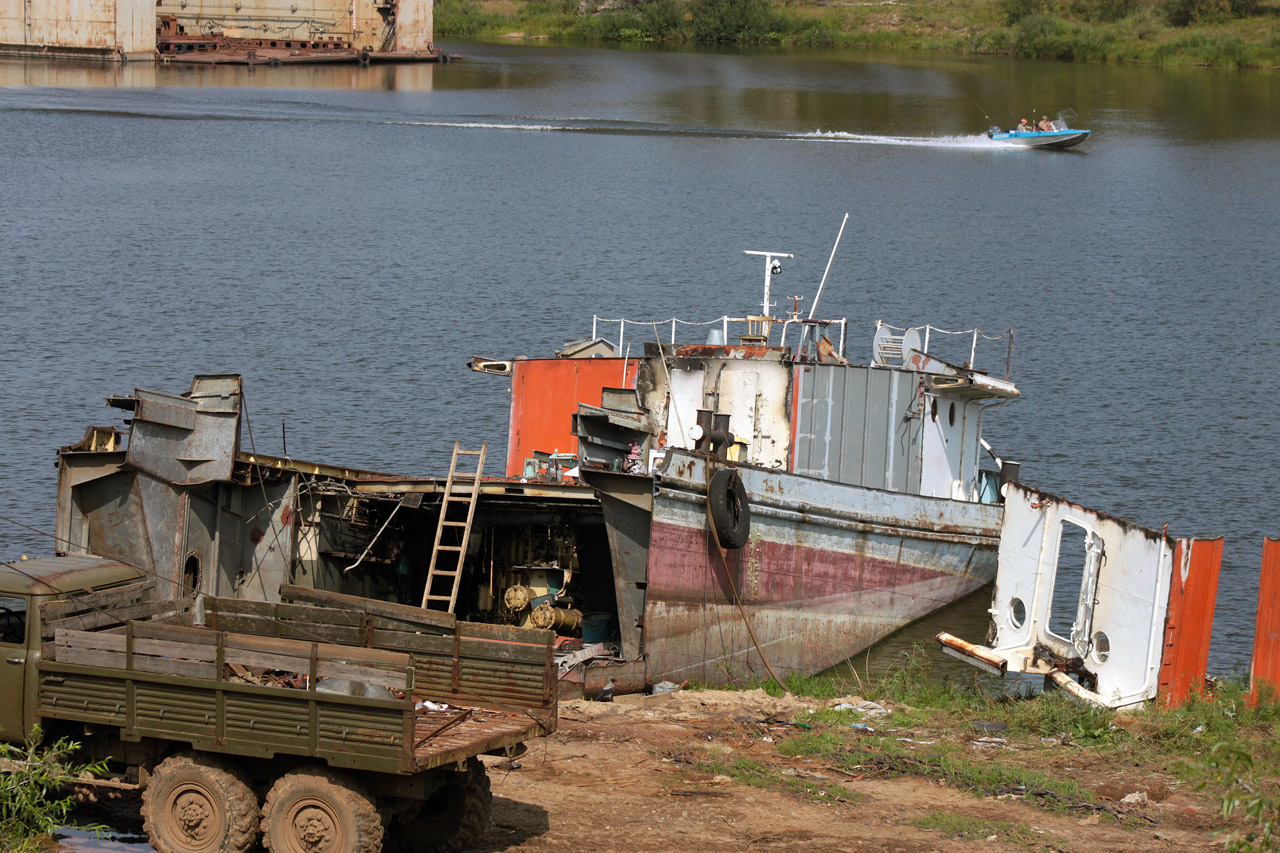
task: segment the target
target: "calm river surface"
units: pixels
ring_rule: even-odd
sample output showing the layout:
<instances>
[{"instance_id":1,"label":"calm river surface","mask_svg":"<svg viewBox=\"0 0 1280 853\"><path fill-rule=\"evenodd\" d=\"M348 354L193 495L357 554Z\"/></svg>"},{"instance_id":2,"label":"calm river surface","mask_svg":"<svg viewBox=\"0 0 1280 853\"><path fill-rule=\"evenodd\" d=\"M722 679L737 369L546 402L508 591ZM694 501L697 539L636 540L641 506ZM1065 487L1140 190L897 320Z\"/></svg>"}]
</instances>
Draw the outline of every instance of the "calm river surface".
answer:
<instances>
[{"instance_id":1,"label":"calm river surface","mask_svg":"<svg viewBox=\"0 0 1280 853\"><path fill-rule=\"evenodd\" d=\"M1022 461L1025 482L1176 535L1226 536L1210 669L1218 673L1248 667L1263 533L1280 535L1280 467L1276 451L1280 238L1280 79L1274 74L827 52L702 52L448 43L464 62L396 68L197 69L0 62L0 387L7 419L0 445L0 514L45 531L54 526L54 449L80 439L85 425L120 422L103 398L139 387L180 393L195 372L242 372L256 449L280 453L283 418L291 456L412 474L443 474L454 439L505 445L507 383L467 371L468 356L539 355L591 331L591 316L703 320L759 305L760 270L742 249L793 252L774 294L813 297L844 212L852 216L819 313L851 317L850 356L869 359L873 322L1017 332L1011 371L1025 398L989 414L986 435L1001 455ZM1069 107L1095 135L1074 153L1001 150L980 132ZM982 594L889 648L944 627L981 640ZM0 558L52 552L51 540L0 521ZM978 365L1003 373L1003 349L979 349Z\"/></svg>"}]
</instances>

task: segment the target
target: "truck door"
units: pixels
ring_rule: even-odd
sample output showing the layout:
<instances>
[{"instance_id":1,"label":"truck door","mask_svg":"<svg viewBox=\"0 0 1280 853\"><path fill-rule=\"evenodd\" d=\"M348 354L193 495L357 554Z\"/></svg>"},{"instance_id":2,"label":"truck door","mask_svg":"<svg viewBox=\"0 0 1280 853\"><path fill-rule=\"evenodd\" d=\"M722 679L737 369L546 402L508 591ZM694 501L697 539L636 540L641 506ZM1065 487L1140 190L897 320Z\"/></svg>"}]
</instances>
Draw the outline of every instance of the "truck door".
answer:
<instances>
[{"instance_id":1,"label":"truck door","mask_svg":"<svg viewBox=\"0 0 1280 853\"><path fill-rule=\"evenodd\" d=\"M26 596L0 595L0 653L4 661L0 665L0 740L21 741L25 736L23 715L27 649L26 642L29 600Z\"/></svg>"}]
</instances>

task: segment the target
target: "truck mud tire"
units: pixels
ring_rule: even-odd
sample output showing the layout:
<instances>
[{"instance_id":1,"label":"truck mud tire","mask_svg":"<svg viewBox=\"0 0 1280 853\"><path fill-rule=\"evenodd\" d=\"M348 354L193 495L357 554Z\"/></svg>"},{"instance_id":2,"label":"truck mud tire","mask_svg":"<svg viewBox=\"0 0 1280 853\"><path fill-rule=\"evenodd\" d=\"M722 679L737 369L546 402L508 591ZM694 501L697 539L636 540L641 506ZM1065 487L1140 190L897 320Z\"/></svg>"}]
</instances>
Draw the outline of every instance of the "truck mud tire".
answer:
<instances>
[{"instance_id":1,"label":"truck mud tire","mask_svg":"<svg viewBox=\"0 0 1280 853\"><path fill-rule=\"evenodd\" d=\"M269 792L262 810L262 829L264 844L272 853L377 853L382 850L383 827L374 801L359 783L342 774L319 768L306 768L289 772L278 779Z\"/></svg>"},{"instance_id":2,"label":"truck mud tire","mask_svg":"<svg viewBox=\"0 0 1280 853\"><path fill-rule=\"evenodd\" d=\"M213 757L196 753L181 753L165 759L155 769L142 795L141 813L144 820L144 829L154 849L160 853L243 853L255 847L260 816L258 798L244 776L234 767Z\"/></svg>"},{"instance_id":3,"label":"truck mud tire","mask_svg":"<svg viewBox=\"0 0 1280 853\"><path fill-rule=\"evenodd\" d=\"M475 845L488 830L492 811L492 795L485 767L479 758L468 759L467 772L454 774L457 778L441 787L425 801L419 811L406 820L394 820L390 826L387 848L388 853L458 853Z\"/></svg>"},{"instance_id":4,"label":"truck mud tire","mask_svg":"<svg viewBox=\"0 0 1280 853\"><path fill-rule=\"evenodd\" d=\"M713 475L708 485L707 497L709 512L720 547L731 549L741 548L748 542L750 531L750 510L746 490L737 471L730 468L722 468Z\"/></svg>"}]
</instances>

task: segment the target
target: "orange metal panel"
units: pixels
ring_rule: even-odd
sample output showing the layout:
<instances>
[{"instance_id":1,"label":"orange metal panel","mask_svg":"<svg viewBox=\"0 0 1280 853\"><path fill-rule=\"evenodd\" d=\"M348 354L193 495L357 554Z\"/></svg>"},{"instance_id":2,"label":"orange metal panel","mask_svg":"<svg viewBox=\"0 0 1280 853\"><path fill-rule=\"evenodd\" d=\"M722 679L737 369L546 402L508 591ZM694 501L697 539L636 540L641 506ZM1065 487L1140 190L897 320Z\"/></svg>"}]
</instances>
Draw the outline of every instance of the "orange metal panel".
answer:
<instances>
[{"instance_id":1,"label":"orange metal panel","mask_svg":"<svg viewBox=\"0 0 1280 853\"><path fill-rule=\"evenodd\" d=\"M1276 693L1280 696L1280 539L1264 537L1262 564L1252 663L1253 700L1255 701L1262 682L1268 682Z\"/></svg>"},{"instance_id":2,"label":"orange metal panel","mask_svg":"<svg viewBox=\"0 0 1280 853\"><path fill-rule=\"evenodd\" d=\"M1166 707L1177 707L1186 702L1192 692L1202 692L1207 665L1223 542L1222 536L1215 539L1178 539L1175 548L1165 630L1165 639L1159 681L1159 694Z\"/></svg>"},{"instance_id":3,"label":"orange metal panel","mask_svg":"<svg viewBox=\"0 0 1280 853\"><path fill-rule=\"evenodd\" d=\"M513 361L508 453L506 475L519 478L523 471L524 459L532 457L533 451L577 453L577 440L572 431L572 417L580 403L599 406L603 388L634 387L638 359L606 358L584 359L529 359Z\"/></svg>"}]
</instances>

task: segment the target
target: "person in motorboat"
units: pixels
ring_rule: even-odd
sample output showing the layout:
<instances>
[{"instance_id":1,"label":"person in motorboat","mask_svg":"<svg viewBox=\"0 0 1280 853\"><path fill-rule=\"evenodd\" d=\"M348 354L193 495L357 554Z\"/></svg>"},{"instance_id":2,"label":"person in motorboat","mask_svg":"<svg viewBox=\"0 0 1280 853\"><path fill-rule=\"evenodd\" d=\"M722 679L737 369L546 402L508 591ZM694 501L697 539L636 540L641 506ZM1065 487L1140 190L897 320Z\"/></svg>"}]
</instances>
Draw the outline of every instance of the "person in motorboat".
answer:
<instances>
[{"instance_id":1,"label":"person in motorboat","mask_svg":"<svg viewBox=\"0 0 1280 853\"><path fill-rule=\"evenodd\" d=\"M1042 115L1041 119L1037 126L1040 131L1045 132L1053 131L1053 128L1047 117Z\"/></svg>"},{"instance_id":2,"label":"person in motorboat","mask_svg":"<svg viewBox=\"0 0 1280 853\"><path fill-rule=\"evenodd\" d=\"M1030 124L1026 118L1022 118L1018 126L1016 127L1015 132L1025 133L1026 132L1033 132L1035 128Z\"/></svg>"}]
</instances>

